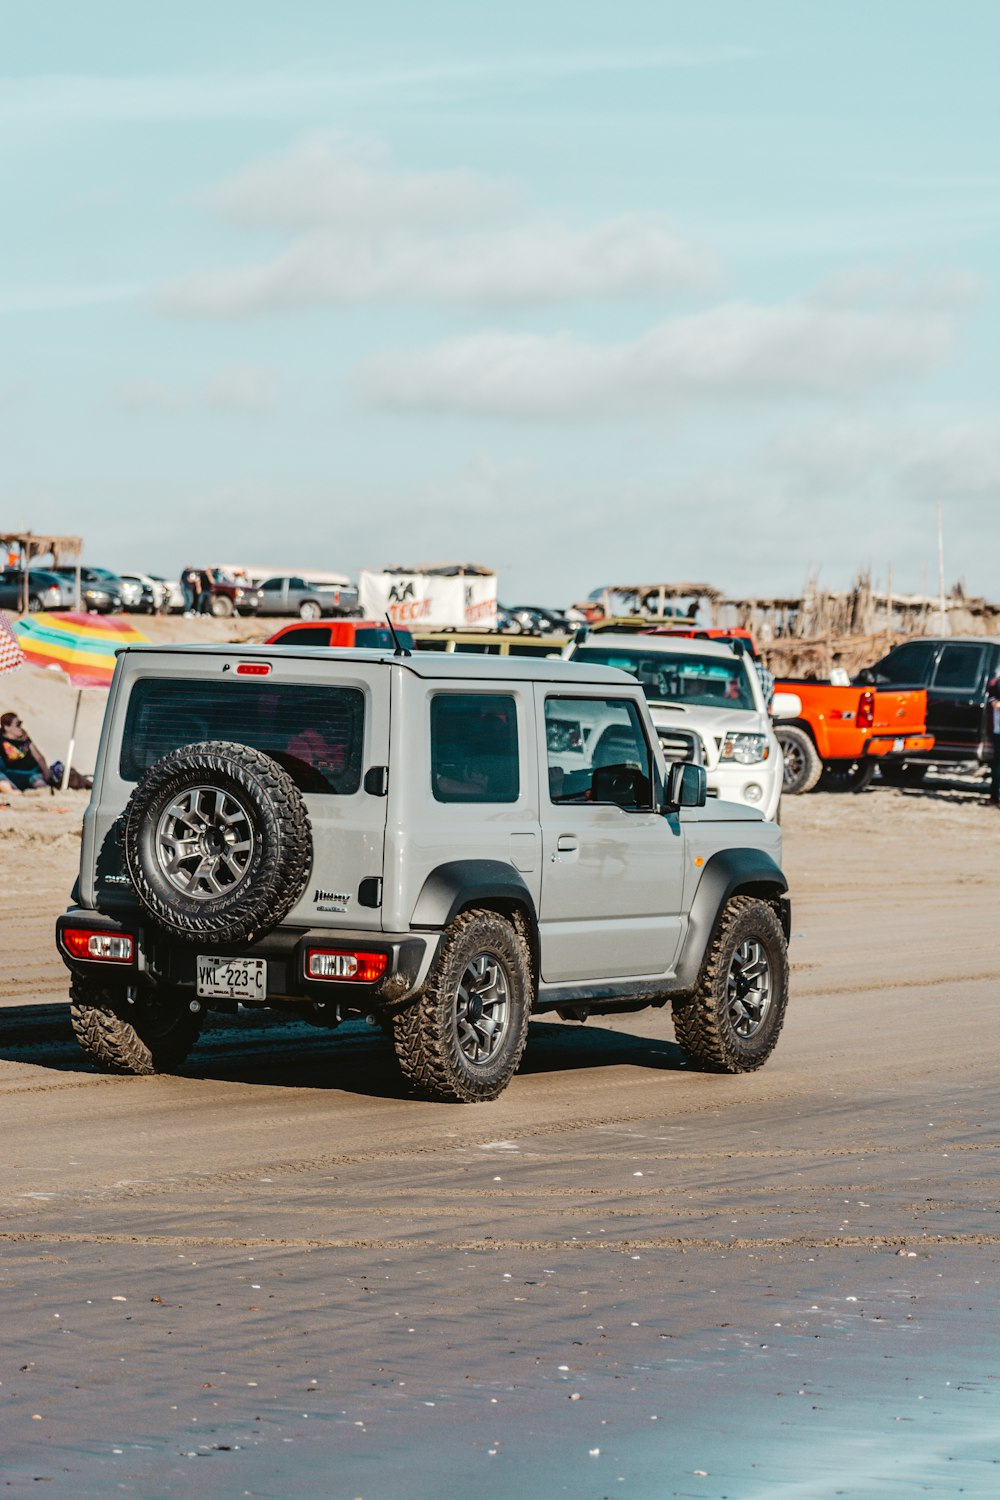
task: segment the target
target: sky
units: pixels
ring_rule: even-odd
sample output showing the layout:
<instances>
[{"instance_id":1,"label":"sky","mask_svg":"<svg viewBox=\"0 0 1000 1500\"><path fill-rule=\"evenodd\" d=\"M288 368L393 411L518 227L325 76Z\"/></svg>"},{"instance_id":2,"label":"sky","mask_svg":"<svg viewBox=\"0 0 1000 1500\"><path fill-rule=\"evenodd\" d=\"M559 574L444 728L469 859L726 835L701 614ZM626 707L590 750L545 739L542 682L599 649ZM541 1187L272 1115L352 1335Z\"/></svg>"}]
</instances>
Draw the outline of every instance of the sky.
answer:
<instances>
[{"instance_id":1,"label":"sky","mask_svg":"<svg viewBox=\"0 0 1000 1500\"><path fill-rule=\"evenodd\" d=\"M946 578L997 599L1000 534L1000 90L1000 7L991 0L633 0L487 4L396 0L171 0L170 6L136 6L133 0L56 0L33 8L0 0L0 192L0 526L84 534L91 564L164 573L211 558L356 571L434 559L474 560L497 568L504 602L566 604L609 582L702 579L738 596L798 593L807 575L841 588L863 567L898 591L937 589L937 506L942 513Z\"/></svg>"}]
</instances>

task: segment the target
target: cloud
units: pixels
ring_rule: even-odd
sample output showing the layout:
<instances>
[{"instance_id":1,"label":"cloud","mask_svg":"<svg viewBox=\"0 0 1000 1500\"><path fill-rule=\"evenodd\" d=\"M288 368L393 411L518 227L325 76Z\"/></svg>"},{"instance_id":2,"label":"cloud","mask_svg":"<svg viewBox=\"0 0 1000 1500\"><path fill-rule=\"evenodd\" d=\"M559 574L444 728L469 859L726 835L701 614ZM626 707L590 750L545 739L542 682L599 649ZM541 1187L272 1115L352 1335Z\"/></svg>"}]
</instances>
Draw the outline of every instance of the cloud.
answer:
<instances>
[{"instance_id":1,"label":"cloud","mask_svg":"<svg viewBox=\"0 0 1000 1500\"><path fill-rule=\"evenodd\" d=\"M498 180L464 170L422 172L397 168L380 145L330 133L308 135L286 152L256 162L209 194L208 202L223 218L248 226L297 230L327 227L355 233L420 227L438 230L451 224L479 223L486 217L509 213L518 198L513 188Z\"/></svg>"},{"instance_id":2,"label":"cloud","mask_svg":"<svg viewBox=\"0 0 1000 1500\"><path fill-rule=\"evenodd\" d=\"M195 273L169 284L157 299L163 310L203 318L238 318L269 311L379 301L410 301L485 307L526 307L592 298L629 298L665 295L710 284L716 273L714 257L679 240L662 221L648 216L621 217L583 230L545 222L480 234L441 238L405 236L386 243L326 233L304 236L268 262L243 268Z\"/></svg>"},{"instance_id":3,"label":"cloud","mask_svg":"<svg viewBox=\"0 0 1000 1500\"><path fill-rule=\"evenodd\" d=\"M889 307L921 311L962 312L982 301L990 285L984 278L965 268L943 268L915 275L896 268L879 266L862 266L848 269L829 278L816 289L808 300L815 305L832 308Z\"/></svg>"},{"instance_id":4,"label":"cloud","mask_svg":"<svg viewBox=\"0 0 1000 1500\"><path fill-rule=\"evenodd\" d=\"M362 371L362 385L372 403L385 406L515 417L590 418L658 410L692 398L841 395L933 370L947 360L956 345L956 325L953 317L934 311L830 309L804 302L773 306L734 302L662 323L637 339L600 344L566 333L553 336L490 332L452 339L425 351L388 353L371 359Z\"/></svg>"},{"instance_id":5,"label":"cloud","mask_svg":"<svg viewBox=\"0 0 1000 1500\"><path fill-rule=\"evenodd\" d=\"M172 387L152 378L139 378L121 389L117 395L118 405L137 411L172 411L195 408L225 410L259 415L270 411L276 405L277 383L272 372L262 367L244 364L231 366L221 370L197 387L185 388Z\"/></svg>"},{"instance_id":6,"label":"cloud","mask_svg":"<svg viewBox=\"0 0 1000 1500\"><path fill-rule=\"evenodd\" d=\"M0 314L20 313L30 311L59 311L134 299L146 289L139 283L122 283L94 284L73 284L7 285L0 294Z\"/></svg>"},{"instance_id":7,"label":"cloud","mask_svg":"<svg viewBox=\"0 0 1000 1500\"><path fill-rule=\"evenodd\" d=\"M756 48L724 45L708 48L657 48L527 53L511 56L439 59L427 64L276 69L263 71L189 74L44 74L27 77L0 76L0 118L15 124L119 121L263 118L302 118L318 108L369 100L382 104L389 93L396 102L462 96L491 83L528 89L564 79L734 66L762 56Z\"/></svg>"},{"instance_id":8,"label":"cloud","mask_svg":"<svg viewBox=\"0 0 1000 1500\"><path fill-rule=\"evenodd\" d=\"M290 231L292 240L268 260L193 272L163 287L155 300L165 312L208 319L233 319L274 311L383 301L495 307L528 307L592 298L658 297L714 284L719 274L713 254L682 240L659 214L626 215L579 228L530 216L516 188L504 181L463 171L415 171L395 165L381 146L329 133L310 136L283 153L260 161L210 192L207 200L217 214L238 226Z\"/></svg>"},{"instance_id":9,"label":"cloud","mask_svg":"<svg viewBox=\"0 0 1000 1500\"><path fill-rule=\"evenodd\" d=\"M884 422L842 417L785 435L770 447L767 461L790 482L809 488L815 496L851 492L885 497L888 493L917 502L944 500L994 503L1000 491L1000 414L942 417L938 414L927 414L904 421Z\"/></svg>"}]
</instances>

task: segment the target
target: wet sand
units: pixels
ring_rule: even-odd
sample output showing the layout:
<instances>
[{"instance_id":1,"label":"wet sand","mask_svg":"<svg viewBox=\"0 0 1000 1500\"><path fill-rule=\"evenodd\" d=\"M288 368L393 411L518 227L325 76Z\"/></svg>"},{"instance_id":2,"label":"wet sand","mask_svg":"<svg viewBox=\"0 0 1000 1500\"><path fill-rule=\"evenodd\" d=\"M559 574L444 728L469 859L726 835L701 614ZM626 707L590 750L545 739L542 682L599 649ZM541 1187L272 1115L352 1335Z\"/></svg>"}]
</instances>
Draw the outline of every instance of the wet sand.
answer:
<instances>
[{"instance_id":1,"label":"wet sand","mask_svg":"<svg viewBox=\"0 0 1000 1500\"><path fill-rule=\"evenodd\" d=\"M535 1022L523 1071L496 1104L472 1107L430 1105L407 1098L384 1039L359 1023L333 1033L251 1020L212 1027L178 1078L108 1079L91 1071L69 1036L62 969L51 952L51 922L72 882L81 798L24 800L0 815L5 972L0 993L0 1126L5 1144L0 1268L5 1332L0 1360L0 1471L8 1493L343 1497L600 1496L994 1496L1000 1488L997 1105L1000 821L968 786L938 783L927 794L814 795L785 803L786 862L794 891L793 1002L779 1047L762 1073L730 1080L685 1070L663 1012L579 1025Z\"/></svg>"}]
</instances>

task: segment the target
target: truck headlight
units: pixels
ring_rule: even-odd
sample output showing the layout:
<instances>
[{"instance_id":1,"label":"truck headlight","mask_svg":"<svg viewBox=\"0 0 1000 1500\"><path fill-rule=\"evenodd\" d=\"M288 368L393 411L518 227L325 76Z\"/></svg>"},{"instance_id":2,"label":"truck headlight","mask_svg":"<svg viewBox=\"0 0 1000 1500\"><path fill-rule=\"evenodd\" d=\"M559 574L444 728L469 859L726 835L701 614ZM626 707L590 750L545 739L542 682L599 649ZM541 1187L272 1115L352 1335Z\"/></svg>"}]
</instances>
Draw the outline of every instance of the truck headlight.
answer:
<instances>
[{"instance_id":1,"label":"truck headlight","mask_svg":"<svg viewBox=\"0 0 1000 1500\"><path fill-rule=\"evenodd\" d=\"M735 733L727 736L723 744L720 756L721 761L732 761L742 764L750 764L766 760L770 752L767 736L762 734Z\"/></svg>"}]
</instances>

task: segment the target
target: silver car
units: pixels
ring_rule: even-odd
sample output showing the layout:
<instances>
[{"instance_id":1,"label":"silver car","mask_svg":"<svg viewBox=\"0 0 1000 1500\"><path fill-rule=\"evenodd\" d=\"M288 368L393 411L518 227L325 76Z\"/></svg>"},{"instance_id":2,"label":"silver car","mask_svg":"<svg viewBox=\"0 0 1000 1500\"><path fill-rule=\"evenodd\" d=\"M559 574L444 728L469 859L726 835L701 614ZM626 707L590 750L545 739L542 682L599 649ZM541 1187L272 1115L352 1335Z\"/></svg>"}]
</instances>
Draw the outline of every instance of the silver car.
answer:
<instances>
[{"instance_id":1,"label":"silver car","mask_svg":"<svg viewBox=\"0 0 1000 1500\"><path fill-rule=\"evenodd\" d=\"M285 616L296 615L303 619L318 619L324 616L347 614L356 602L357 596L354 589L331 585L311 583L299 576L282 575L267 579L259 586L260 600L258 611L260 615Z\"/></svg>"}]
</instances>

